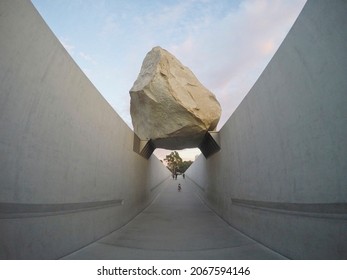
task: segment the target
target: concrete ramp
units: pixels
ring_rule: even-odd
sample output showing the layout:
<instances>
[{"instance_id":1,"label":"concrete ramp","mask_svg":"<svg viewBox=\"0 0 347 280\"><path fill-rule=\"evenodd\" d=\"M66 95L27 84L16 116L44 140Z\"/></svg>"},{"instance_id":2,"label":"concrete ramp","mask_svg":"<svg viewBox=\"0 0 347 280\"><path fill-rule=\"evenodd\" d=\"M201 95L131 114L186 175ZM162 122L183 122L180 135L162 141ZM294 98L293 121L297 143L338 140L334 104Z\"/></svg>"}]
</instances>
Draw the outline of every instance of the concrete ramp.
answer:
<instances>
[{"instance_id":1,"label":"concrete ramp","mask_svg":"<svg viewBox=\"0 0 347 280\"><path fill-rule=\"evenodd\" d=\"M63 259L284 259L284 257L258 243L231 227L204 204L195 191L196 185L188 179L180 179L176 180L168 179L163 183L162 190L153 203L125 226L92 244L68 256ZM177 186L179 182L183 189L178 193Z\"/></svg>"}]
</instances>

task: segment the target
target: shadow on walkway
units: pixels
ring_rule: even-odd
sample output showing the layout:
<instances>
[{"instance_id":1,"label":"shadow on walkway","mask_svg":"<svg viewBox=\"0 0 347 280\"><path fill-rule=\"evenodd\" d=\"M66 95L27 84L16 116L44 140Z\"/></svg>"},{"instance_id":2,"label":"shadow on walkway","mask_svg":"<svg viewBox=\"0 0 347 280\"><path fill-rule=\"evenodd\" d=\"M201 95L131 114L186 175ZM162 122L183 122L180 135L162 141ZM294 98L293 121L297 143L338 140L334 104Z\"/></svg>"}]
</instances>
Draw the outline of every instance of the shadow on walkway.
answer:
<instances>
[{"instance_id":1,"label":"shadow on walkway","mask_svg":"<svg viewBox=\"0 0 347 280\"><path fill-rule=\"evenodd\" d=\"M95 242L65 257L64 259L122 259L126 260L133 259L258 259L283 259L283 257L244 235L227 224L206 206L202 202L193 190L193 181L180 179L176 180L169 179L164 182L162 190L154 202L135 218L122 228ZM177 186L179 182L182 186L182 190L178 193Z\"/></svg>"}]
</instances>

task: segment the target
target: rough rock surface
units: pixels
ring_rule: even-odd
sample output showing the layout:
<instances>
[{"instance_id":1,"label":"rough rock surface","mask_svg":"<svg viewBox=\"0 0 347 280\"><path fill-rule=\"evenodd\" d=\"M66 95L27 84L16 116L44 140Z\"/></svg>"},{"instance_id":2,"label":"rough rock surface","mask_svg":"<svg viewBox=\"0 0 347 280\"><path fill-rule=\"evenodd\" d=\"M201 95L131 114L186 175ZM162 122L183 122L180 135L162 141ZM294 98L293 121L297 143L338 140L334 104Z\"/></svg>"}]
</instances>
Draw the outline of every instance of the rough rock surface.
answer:
<instances>
[{"instance_id":1,"label":"rough rock surface","mask_svg":"<svg viewBox=\"0 0 347 280\"><path fill-rule=\"evenodd\" d=\"M146 55L139 75L130 91L131 99L131 115L135 133L143 140L148 139L152 140L156 148L177 149L189 148L198 146L207 131L211 131L215 129L220 118L221 113L221 109L220 105L213 94L200 83L190 69L181 64L176 58L167 51L159 47L155 47Z\"/></svg>"}]
</instances>

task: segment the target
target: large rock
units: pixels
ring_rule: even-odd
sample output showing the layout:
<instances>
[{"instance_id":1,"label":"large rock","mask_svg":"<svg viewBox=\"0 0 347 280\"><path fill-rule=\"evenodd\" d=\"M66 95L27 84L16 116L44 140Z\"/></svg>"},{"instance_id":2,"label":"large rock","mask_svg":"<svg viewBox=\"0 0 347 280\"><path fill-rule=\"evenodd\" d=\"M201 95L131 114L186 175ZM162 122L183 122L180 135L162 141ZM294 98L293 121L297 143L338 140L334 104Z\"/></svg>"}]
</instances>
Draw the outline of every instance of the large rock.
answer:
<instances>
[{"instance_id":1,"label":"large rock","mask_svg":"<svg viewBox=\"0 0 347 280\"><path fill-rule=\"evenodd\" d=\"M221 109L220 105L213 94L200 83L190 69L181 64L176 58L167 51L159 47L155 47L146 55L139 75L130 91L131 99L131 115L135 133L143 140L148 139L152 140L156 148L175 149L179 149L195 147L199 145L207 131L211 131L215 129L220 118L221 113Z\"/></svg>"}]
</instances>

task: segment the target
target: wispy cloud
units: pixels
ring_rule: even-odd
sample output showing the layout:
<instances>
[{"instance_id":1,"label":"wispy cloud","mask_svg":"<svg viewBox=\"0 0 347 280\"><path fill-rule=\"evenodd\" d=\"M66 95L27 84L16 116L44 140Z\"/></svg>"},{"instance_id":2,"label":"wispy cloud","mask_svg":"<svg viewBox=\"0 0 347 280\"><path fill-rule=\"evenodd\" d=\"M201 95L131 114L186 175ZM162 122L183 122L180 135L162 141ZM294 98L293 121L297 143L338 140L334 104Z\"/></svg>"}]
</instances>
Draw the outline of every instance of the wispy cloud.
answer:
<instances>
[{"instance_id":1,"label":"wispy cloud","mask_svg":"<svg viewBox=\"0 0 347 280\"><path fill-rule=\"evenodd\" d=\"M72 44L71 44L69 39L62 37L60 38L59 39L59 40L64 47L69 53L72 57L74 54L75 46Z\"/></svg>"},{"instance_id":2,"label":"wispy cloud","mask_svg":"<svg viewBox=\"0 0 347 280\"><path fill-rule=\"evenodd\" d=\"M241 2L238 8L233 10L197 34L190 34L184 42L171 46L171 51L198 76L202 83L212 91L223 104L229 104L223 106L222 125L227 120L246 94L271 58L284 38L304 4L305 0L284 1L262 0L247 0Z\"/></svg>"},{"instance_id":3,"label":"wispy cloud","mask_svg":"<svg viewBox=\"0 0 347 280\"><path fill-rule=\"evenodd\" d=\"M79 53L79 57L80 57L87 62L91 63L91 64L95 65L97 64L96 60L95 60L89 55L81 51Z\"/></svg>"},{"instance_id":4,"label":"wispy cloud","mask_svg":"<svg viewBox=\"0 0 347 280\"><path fill-rule=\"evenodd\" d=\"M140 70L141 64L146 54L152 47L159 45L172 53L185 65L189 67L203 84L216 95L222 106L222 116L218 129L224 124L248 92L271 58L286 35L303 6L307 0L222 0L216 1L202 0L146 1L146 6L141 0L125 1L77 1L63 0L57 1L33 0L34 4L46 10L43 14L50 15L50 18L45 18L64 46L104 96L131 128L132 127L129 107L130 101L129 91ZM57 12L65 17L56 17Z\"/></svg>"},{"instance_id":5,"label":"wispy cloud","mask_svg":"<svg viewBox=\"0 0 347 280\"><path fill-rule=\"evenodd\" d=\"M119 23L118 23L115 15L110 15L106 17L102 25L101 30L100 32L101 36L113 36L117 34L115 34L119 29Z\"/></svg>"}]
</instances>

